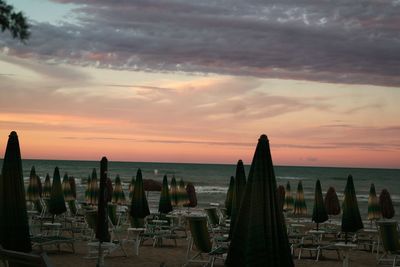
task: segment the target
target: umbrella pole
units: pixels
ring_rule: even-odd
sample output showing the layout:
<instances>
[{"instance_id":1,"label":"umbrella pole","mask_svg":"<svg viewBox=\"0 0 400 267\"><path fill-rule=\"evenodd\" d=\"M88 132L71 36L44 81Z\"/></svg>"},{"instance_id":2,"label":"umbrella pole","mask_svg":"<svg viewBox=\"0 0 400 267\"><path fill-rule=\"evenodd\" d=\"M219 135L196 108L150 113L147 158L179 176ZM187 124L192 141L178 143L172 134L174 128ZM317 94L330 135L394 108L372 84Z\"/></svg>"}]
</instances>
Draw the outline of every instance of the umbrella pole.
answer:
<instances>
[{"instance_id":1,"label":"umbrella pole","mask_svg":"<svg viewBox=\"0 0 400 267\"><path fill-rule=\"evenodd\" d=\"M345 235L345 244L347 244L348 239L347 232L346 230Z\"/></svg>"},{"instance_id":2,"label":"umbrella pole","mask_svg":"<svg viewBox=\"0 0 400 267\"><path fill-rule=\"evenodd\" d=\"M319 229L319 223L317 223L317 232Z\"/></svg>"},{"instance_id":3,"label":"umbrella pole","mask_svg":"<svg viewBox=\"0 0 400 267\"><path fill-rule=\"evenodd\" d=\"M103 252L101 248L102 241L101 243L99 240L98 255L98 260L96 266L96 267L100 267L104 266L103 257Z\"/></svg>"}]
</instances>

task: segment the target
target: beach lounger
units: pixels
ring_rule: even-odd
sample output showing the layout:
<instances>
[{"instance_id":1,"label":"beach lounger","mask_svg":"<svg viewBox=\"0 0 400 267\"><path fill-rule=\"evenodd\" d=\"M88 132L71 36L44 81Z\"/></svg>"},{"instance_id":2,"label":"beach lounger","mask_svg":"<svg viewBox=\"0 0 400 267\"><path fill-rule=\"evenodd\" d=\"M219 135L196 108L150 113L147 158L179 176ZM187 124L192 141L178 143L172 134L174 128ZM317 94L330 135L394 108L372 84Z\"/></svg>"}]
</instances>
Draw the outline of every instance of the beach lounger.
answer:
<instances>
[{"instance_id":1,"label":"beach lounger","mask_svg":"<svg viewBox=\"0 0 400 267\"><path fill-rule=\"evenodd\" d=\"M75 239L71 237L62 236L61 234L63 231L61 223L44 223L41 235L31 237L32 247L39 247L42 252L46 246L56 246L59 252L61 251L61 245L66 245L70 247L73 253L75 253L75 249L74 245Z\"/></svg>"},{"instance_id":2,"label":"beach lounger","mask_svg":"<svg viewBox=\"0 0 400 267\"><path fill-rule=\"evenodd\" d=\"M19 266L24 267L22 266L31 267L53 267L50 263L46 253L37 254L29 253L24 253L16 251L9 250L3 249L1 245L0 246L0 262L2 262L3 263L5 267L12 266Z\"/></svg>"},{"instance_id":3,"label":"beach lounger","mask_svg":"<svg viewBox=\"0 0 400 267\"><path fill-rule=\"evenodd\" d=\"M211 267L213 267L214 263L216 259L225 260L224 256L227 253L228 249L227 247L219 246L217 244L211 237L208 230L207 225L207 217L188 217L188 219L190 230L190 236L188 242L186 257L186 263L182 266L187 266L191 263L204 263L204 265L210 264ZM196 247L197 251L193 256L190 256L193 245ZM208 259L203 259L203 256L208 256Z\"/></svg>"},{"instance_id":4,"label":"beach lounger","mask_svg":"<svg viewBox=\"0 0 400 267\"><path fill-rule=\"evenodd\" d=\"M392 266L396 266L396 262L400 261L400 237L399 233L398 224L396 221L383 221L378 223L379 225L379 233L383 248L383 255L378 258L378 264L383 262L392 261ZM388 258L392 255L392 259Z\"/></svg>"}]
</instances>

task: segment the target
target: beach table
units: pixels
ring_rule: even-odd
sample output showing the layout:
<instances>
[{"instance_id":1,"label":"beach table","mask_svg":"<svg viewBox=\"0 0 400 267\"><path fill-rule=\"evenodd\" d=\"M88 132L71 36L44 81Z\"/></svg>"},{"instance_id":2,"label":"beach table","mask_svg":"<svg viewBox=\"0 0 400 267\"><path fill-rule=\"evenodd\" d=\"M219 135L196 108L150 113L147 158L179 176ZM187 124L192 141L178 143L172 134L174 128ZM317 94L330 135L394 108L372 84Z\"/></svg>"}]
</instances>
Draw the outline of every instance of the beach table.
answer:
<instances>
[{"instance_id":1,"label":"beach table","mask_svg":"<svg viewBox=\"0 0 400 267\"><path fill-rule=\"evenodd\" d=\"M343 267L348 267L349 265L349 263L350 253L352 249L357 248L357 245L352 243L339 242L334 244L339 250L343 251Z\"/></svg>"},{"instance_id":2,"label":"beach table","mask_svg":"<svg viewBox=\"0 0 400 267\"><path fill-rule=\"evenodd\" d=\"M319 242L323 241L322 240L323 235L326 233L324 230L309 230L308 233L314 236L317 241Z\"/></svg>"}]
</instances>

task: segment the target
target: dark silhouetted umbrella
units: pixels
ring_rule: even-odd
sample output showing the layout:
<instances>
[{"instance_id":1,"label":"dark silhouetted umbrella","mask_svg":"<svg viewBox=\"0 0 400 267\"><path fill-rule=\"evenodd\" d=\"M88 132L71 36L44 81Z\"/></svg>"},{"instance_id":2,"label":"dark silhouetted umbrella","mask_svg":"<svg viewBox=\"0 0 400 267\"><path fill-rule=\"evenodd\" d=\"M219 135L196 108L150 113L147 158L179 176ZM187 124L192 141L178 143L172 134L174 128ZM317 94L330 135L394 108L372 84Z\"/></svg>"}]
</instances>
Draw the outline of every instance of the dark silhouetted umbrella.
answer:
<instances>
[{"instance_id":1,"label":"dark silhouetted umbrella","mask_svg":"<svg viewBox=\"0 0 400 267\"><path fill-rule=\"evenodd\" d=\"M172 206L176 207L179 204L178 189L177 183L174 175L171 180L170 189L170 194L171 202Z\"/></svg>"},{"instance_id":2,"label":"dark silhouetted umbrella","mask_svg":"<svg viewBox=\"0 0 400 267\"><path fill-rule=\"evenodd\" d=\"M347 244L347 232L355 232L363 228L363 224L361 218L356 195L352 176L349 174L347 182L344 193L343 210L341 228L342 232L345 232L345 241Z\"/></svg>"},{"instance_id":3,"label":"dark silhouetted umbrella","mask_svg":"<svg viewBox=\"0 0 400 267\"><path fill-rule=\"evenodd\" d=\"M114 191L111 179L108 177L107 176L106 183L106 198L107 202L111 202L112 200L113 195L113 191Z\"/></svg>"},{"instance_id":4,"label":"dark silhouetted umbrella","mask_svg":"<svg viewBox=\"0 0 400 267\"><path fill-rule=\"evenodd\" d=\"M317 180L315 190L314 203L312 217L312 221L314 221L317 225L317 230L319 230L319 223L322 223L328 220L328 215L326 211L323 199L322 190L320 180Z\"/></svg>"},{"instance_id":5,"label":"dark silhouetted umbrella","mask_svg":"<svg viewBox=\"0 0 400 267\"><path fill-rule=\"evenodd\" d=\"M329 187L329 188L326 194L324 202L326 210L328 215L336 215L340 214L341 210L339 200L335 190L333 187Z\"/></svg>"},{"instance_id":6,"label":"dark silhouetted umbrella","mask_svg":"<svg viewBox=\"0 0 400 267\"><path fill-rule=\"evenodd\" d=\"M286 185L285 196L285 202L283 208L285 212L288 212L293 210L294 208L294 199L291 194L291 189L289 181L288 181Z\"/></svg>"},{"instance_id":7,"label":"dark silhouetted umbrella","mask_svg":"<svg viewBox=\"0 0 400 267\"><path fill-rule=\"evenodd\" d=\"M132 199L134 189L135 183L135 177L133 176L129 185L129 199Z\"/></svg>"},{"instance_id":8,"label":"dark silhouetted umbrella","mask_svg":"<svg viewBox=\"0 0 400 267\"><path fill-rule=\"evenodd\" d=\"M387 189L383 189L379 197L379 202L383 218L390 219L394 217L395 213L392 200L390 195Z\"/></svg>"},{"instance_id":9,"label":"dark silhouetted umbrella","mask_svg":"<svg viewBox=\"0 0 400 267\"><path fill-rule=\"evenodd\" d=\"M368 219L372 221L372 220L376 220L381 218L381 212L379 202L376 194L375 187L373 183L371 183L369 195L368 200Z\"/></svg>"},{"instance_id":10,"label":"dark silhouetted umbrella","mask_svg":"<svg viewBox=\"0 0 400 267\"><path fill-rule=\"evenodd\" d=\"M180 206L184 206L188 204L189 203L189 199L187 194L186 187L184 183L183 179L180 179L178 186L178 205Z\"/></svg>"},{"instance_id":11,"label":"dark silhouetted umbrella","mask_svg":"<svg viewBox=\"0 0 400 267\"><path fill-rule=\"evenodd\" d=\"M283 209L285 201L285 189L283 185L279 185L278 188L277 192L278 196L279 205L283 212Z\"/></svg>"},{"instance_id":12,"label":"dark silhouetted umbrella","mask_svg":"<svg viewBox=\"0 0 400 267\"><path fill-rule=\"evenodd\" d=\"M61 180L60 176L59 169L57 166L54 171L53 178L52 188L49 203L49 211L53 216L53 223L54 221L54 217L55 215L59 215L67 211L66 210L64 195L62 189Z\"/></svg>"},{"instance_id":13,"label":"dark silhouetted umbrella","mask_svg":"<svg viewBox=\"0 0 400 267\"><path fill-rule=\"evenodd\" d=\"M234 178L235 177L231 176L229 185L226 197L225 202L226 213L229 218L231 215L232 202L232 198L234 187Z\"/></svg>"},{"instance_id":14,"label":"dark silhouetted umbrella","mask_svg":"<svg viewBox=\"0 0 400 267\"><path fill-rule=\"evenodd\" d=\"M108 168L107 166L108 162L106 157L102 157L100 164L100 185L98 197L98 209L97 218L96 237L99 241L99 246L98 259L97 266L103 266L103 259L102 254L101 243L110 241L110 235L108 229L108 213L107 192L107 182Z\"/></svg>"},{"instance_id":15,"label":"dark silhouetted umbrella","mask_svg":"<svg viewBox=\"0 0 400 267\"><path fill-rule=\"evenodd\" d=\"M141 219L143 219L148 215L150 214L149 208L144 189L141 169L138 169L136 177L136 179L133 196L132 197L131 205L130 214L134 221L135 221L140 224L141 224Z\"/></svg>"},{"instance_id":16,"label":"dark silhouetted umbrella","mask_svg":"<svg viewBox=\"0 0 400 267\"><path fill-rule=\"evenodd\" d=\"M283 213L279 206L277 195L277 186L267 136L262 135L259 140L252 162L246 187L229 248L228 255L226 261L226 266L263 266L286 267L294 266L290 249Z\"/></svg>"},{"instance_id":17,"label":"dark silhouetted umbrella","mask_svg":"<svg viewBox=\"0 0 400 267\"><path fill-rule=\"evenodd\" d=\"M192 183L188 183L186 187L186 189L189 199L189 205L188 203L187 207L196 207L197 205L197 198L195 188L193 184Z\"/></svg>"},{"instance_id":18,"label":"dark silhouetted umbrella","mask_svg":"<svg viewBox=\"0 0 400 267\"><path fill-rule=\"evenodd\" d=\"M65 173L65 174L62 181L62 190L64 195L64 199L67 203L68 202L74 199L71 188L69 181L69 178L67 173Z\"/></svg>"},{"instance_id":19,"label":"dark silhouetted umbrella","mask_svg":"<svg viewBox=\"0 0 400 267\"><path fill-rule=\"evenodd\" d=\"M159 206L158 211L161 213L167 214L173 210L171 203L171 199L170 198L168 185L167 176L165 175L164 174L162 188L160 195Z\"/></svg>"},{"instance_id":20,"label":"dark silhouetted umbrella","mask_svg":"<svg viewBox=\"0 0 400 267\"><path fill-rule=\"evenodd\" d=\"M231 238L236 224L237 216L239 212L240 207L244 192L246 185L246 177L244 167L242 160L238 160L236 168L235 179L234 188L232 197L231 216L229 238Z\"/></svg>"},{"instance_id":21,"label":"dark silhouetted umbrella","mask_svg":"<svg viewBox=\"0 0 400 267\"><path fill-rule=\"evenodd\" d=\"M27 188L26 199L26 200L30 201L33 203L40 199L39 189L38 180L35 170L35 168L33 165L30 172L29 183Z\"/></svg>"},{"instance_id":22,"label":"dark silhouetted umbrella","mask_svg":"<svg viewBox=\"0 0 400 267\"><path fill-rule=\"evenodd\" d=\"M121 205L125 204L126 201L124 192L122 187L121 180L119 175L117 175L115 180L115 184L113 192L112 203L119 204L117 205Z\"/></svg>"},{"instance_id":23,"label":"dark silhouetted umbrella","mask_svg":"<svg viewBox=\"0 0 400 267\"><path fill-rule=\"evenodd\" d=\"M32 251L29 229L25 195L21 156L18 138L17 134L14 131L10 133L3 161L2 171L0 177L0 243L5 249L26 252Z\"/></svg>"},{"instance_id":24,"label":"dark silhouetted umbrella","mask_svg":"<svg viewBox=\"0 0 400 267\"><path fill-rule=\"evenodd\" d=\"M69 182L73 198L76 199L77 195L76 186L75 178L72 176L69 177Z\"/></svg>"},{"instance_id":25,"label":"dark silhouetted umbrella","mask_svg":"<svg viewBox=\"0 0 400 267\"><path fill-rule=\"evenodd\" d=\"M50 198L52 185L51 182L49 174L47 173L45 180L44 186L43 189L43 198Z\"/></svg>"},{"instance_id":26,"label":"dark silhouetted umbrella","mask_svg":"<svg viewBox=\"0 0 400 267\"><path fill-rule=\"evenodd\" d=\"M98 193L99 189L97 175L96 169L94 168L92 172L90 187L90 199L89 203L92 205L97 205L98 201Z\"/></svg>"},{"instance_id":27,"label":"dark silhouetted umbrella","mask_svg":"<svg viewBox=\"0 0 400 267\"><path fill-rule=\"evenodd\" d=\"M302 181L299 181L294 204L294 212L293 210L294 215L297 215L298 217L303 216L307 214L307 209L303 190Z\"/></svg>"}]
</instances>

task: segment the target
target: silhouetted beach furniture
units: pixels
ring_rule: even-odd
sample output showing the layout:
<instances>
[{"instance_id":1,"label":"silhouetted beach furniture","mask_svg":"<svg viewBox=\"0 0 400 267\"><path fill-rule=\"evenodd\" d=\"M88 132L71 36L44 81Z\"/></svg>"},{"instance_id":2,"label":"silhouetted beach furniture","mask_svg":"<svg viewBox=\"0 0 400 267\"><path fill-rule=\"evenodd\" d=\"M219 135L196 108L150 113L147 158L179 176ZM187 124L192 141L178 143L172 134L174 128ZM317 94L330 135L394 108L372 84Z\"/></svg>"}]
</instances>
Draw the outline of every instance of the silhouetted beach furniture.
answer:
<instances>
[{"instance_id":1,"label":"silhouetted beach furniture","mask_svg":"<svg viewBox=\"0 0 400 267\"><path fill-rule=\"evenodd\" d=\"M46 253L44 252L43 252L39 254L29 253L25 253L12 250L8 250L4 249L0 244L0 262L2 262L5 266L6 267L10 266L29 267L52 267L52 266Z\"/></svg>"},{"instance_id":2,"label":"silhouetted beach furniture","mask_svg":"<svg viewBox=\"0 0 400 267\"><path fill-rule=\"evenodd\" d=\"M383 251L383 255L378 257L378 264L385 262L392 261L392 266L396 266L396 262L400 262L400 237L398 223L397 221L378 221L379 229L379 233L382 245Z\"/></svg>"}]
</instances>

